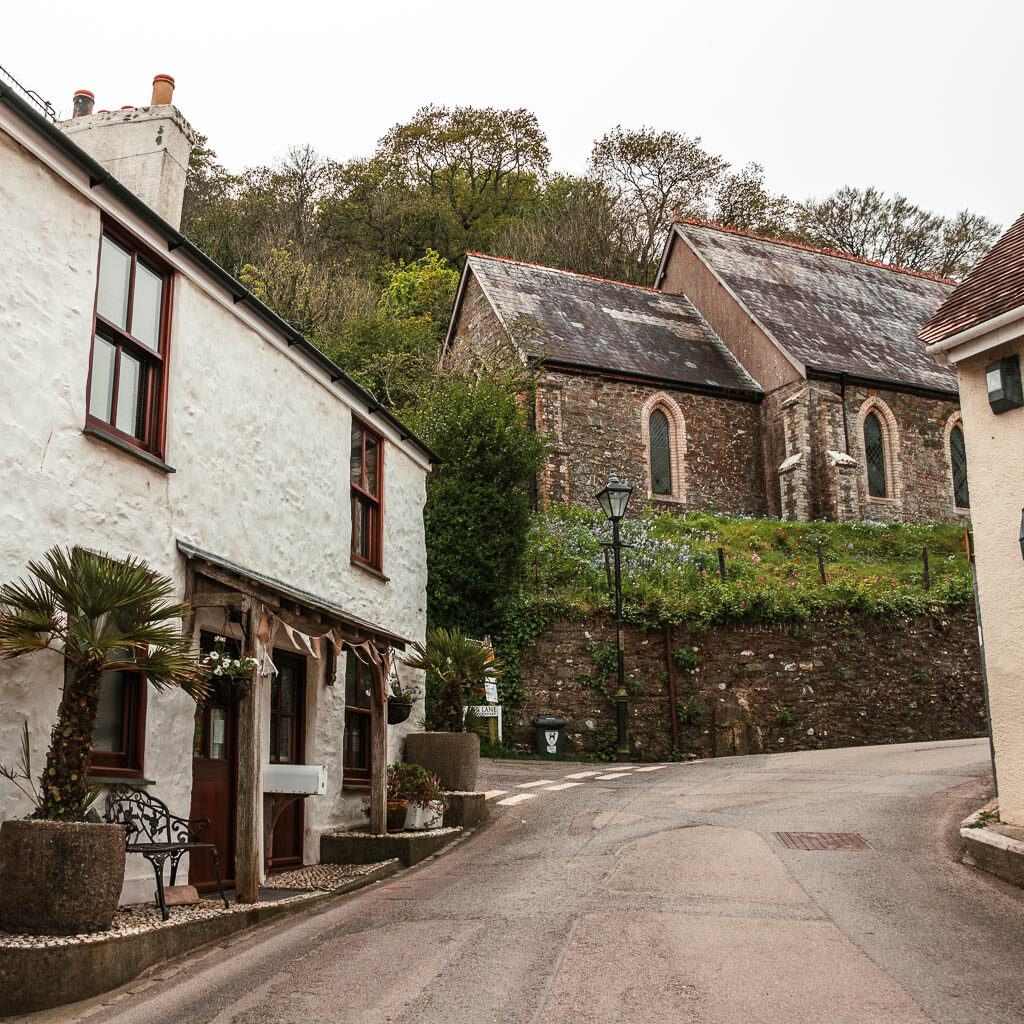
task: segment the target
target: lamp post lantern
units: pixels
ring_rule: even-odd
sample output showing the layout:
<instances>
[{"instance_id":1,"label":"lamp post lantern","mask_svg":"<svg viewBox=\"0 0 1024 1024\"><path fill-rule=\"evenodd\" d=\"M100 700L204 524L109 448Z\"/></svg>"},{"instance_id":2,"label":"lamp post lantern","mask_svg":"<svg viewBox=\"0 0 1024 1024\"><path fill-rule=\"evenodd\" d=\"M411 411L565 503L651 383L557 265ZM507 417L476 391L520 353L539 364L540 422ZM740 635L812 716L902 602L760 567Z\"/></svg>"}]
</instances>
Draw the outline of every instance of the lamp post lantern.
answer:
<instances>
[{"instance_id":1,"label":"lamp post lantern","mask_svg":"<svg viewBox=\"0 0 1024 1024\"><path fill-rule=\"evenodd\" d=\"M614 557L614 582L617 660L617 690L615 695L617 734L617 760L624 761L629 759L629 746L627 730L628 695L625 687L624 656L622 637L622 601L620 567L621 540L619 524L625 513L633 489L618 479L612 470L607 485L596 496L606 516L612 524L612 546Z\"/></svg>"}]
</instances>

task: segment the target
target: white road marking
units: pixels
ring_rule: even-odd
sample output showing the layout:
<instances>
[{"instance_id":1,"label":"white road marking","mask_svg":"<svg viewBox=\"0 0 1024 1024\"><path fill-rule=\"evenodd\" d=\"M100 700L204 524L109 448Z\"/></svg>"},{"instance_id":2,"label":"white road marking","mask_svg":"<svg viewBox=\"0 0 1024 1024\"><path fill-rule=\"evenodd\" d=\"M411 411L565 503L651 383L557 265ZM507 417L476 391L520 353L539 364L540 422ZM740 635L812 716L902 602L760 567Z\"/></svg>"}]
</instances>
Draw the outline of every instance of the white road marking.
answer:
<instances>
[{"instance_id":1,"label":"white road marking","mask_svg":"<svg viewBox=\"0 0 1024 1024\"><path fill-rule=\"evenodd\" d=\"M525 789L549 785L555 781L555 780L542 779L518 785L516 788Z\"/></svg>"},{"instance_id":2,"label":"white road marking","mask_svg":"<svg viewBox=\"0 0 1024 1024\"><path fill-rule=\"evenodd\" d=\"M616 773L600 775L595 778L599 781L612 780L624 777L632 772L616 772Z\"/></svg>"},{"instance_id":3,"label":"white road marking","mask_svg":"<svg viewBox=\"0 0 1024 1024\"><path fill-rule=\"evenodd\" d=\"M637 772L652 772L664 769L669 766L665 765L655 765L657 766L644 767L636 769Z\"/></svg>"},{"instance_id":4,"label":"white road marking","mask_svg":"<svg viewBox=\"0 0 1024 1024\"><path fill-rule=\"evenodd\" d=\"M584 771L582 772L576 773L565 776L566 779L582 779L598 775L598 771Z\"/></svg>"},{"instance_id":5,"label":"white road marking","mask_svg":"<svg viewBox=\"0 0 1024 1024\"><path fill-rule=\"evenodd\" d=\"M537 793L521 793L498 801L498 804L504 806L511 806L536 797Z\"/></svg>"},{"instance_id":6,"label":"white road marking","mask_svg":"<svg viewBox=\"0 0 1024 1024\"><path fill-rule=\"evenodd\" d=\"M559 791L583 785L581 782L566 782L557 785L553 785L545 787L545 791Z\"/></svg>"},{"instance_id":7,"label":"white road marking","mask_svg":"<svg viewBox=\"0 0 1024 1024\"><path fill-rule=\"evenodd\" d=\"M490 800L503 795L508 791L500 790L493 790L485 792L485 799Z\"/></svg>"}]
</instances>

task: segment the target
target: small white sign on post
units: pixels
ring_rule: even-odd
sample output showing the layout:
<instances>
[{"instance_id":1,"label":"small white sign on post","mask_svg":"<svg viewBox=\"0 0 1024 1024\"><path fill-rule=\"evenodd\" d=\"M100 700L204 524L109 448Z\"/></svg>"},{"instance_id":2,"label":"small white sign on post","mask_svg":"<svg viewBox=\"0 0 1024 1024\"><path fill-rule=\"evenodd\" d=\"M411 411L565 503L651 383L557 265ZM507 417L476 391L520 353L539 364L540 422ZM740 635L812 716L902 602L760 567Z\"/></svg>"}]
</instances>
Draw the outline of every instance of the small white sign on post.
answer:
<instances>
[{"instance_id":1,"label":"small white sign on post","mask_svg":"<svg viewBox=\"0 0 1024 1024\"><path fill-rule=\"evenodd\" d=\"M484 686L485 690L485 698L489 704L497 704L499 700L498 695L497 684L492 682L485 682Z\"/></svg>"}]
</instances>

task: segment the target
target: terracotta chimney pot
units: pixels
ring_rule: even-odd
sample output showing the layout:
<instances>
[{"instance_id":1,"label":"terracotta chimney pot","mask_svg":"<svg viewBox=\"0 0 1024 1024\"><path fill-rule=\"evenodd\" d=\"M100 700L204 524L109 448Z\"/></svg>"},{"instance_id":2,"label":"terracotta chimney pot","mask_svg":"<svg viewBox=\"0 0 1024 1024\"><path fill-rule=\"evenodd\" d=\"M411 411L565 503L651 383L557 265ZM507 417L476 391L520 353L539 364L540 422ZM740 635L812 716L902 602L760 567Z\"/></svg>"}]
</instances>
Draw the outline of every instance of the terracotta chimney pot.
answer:
<instances>
[{"instance_id":1,"label":"terracotta chimney pot","mask_svg":"<svg viewBox=\"0 0 1024 1024\"><path fill-rule=\"evenodd\" d=\"M94 103L94 94L88 90L81 89L75 92L73 98L73 118L92 115Z\"/></svg>"},{"instance_id":2,"label":"terracotta chimney pot","mask_svg":"<svg viewBox=\"0 0 1024 1024\"><path fill-rule=\"evenodd\" d=\"M174 78L165 74L158 74L153 81L153 87L151 105L167 105L172 103L172 99L175 82Z\"/></svg>"}]
</instances>

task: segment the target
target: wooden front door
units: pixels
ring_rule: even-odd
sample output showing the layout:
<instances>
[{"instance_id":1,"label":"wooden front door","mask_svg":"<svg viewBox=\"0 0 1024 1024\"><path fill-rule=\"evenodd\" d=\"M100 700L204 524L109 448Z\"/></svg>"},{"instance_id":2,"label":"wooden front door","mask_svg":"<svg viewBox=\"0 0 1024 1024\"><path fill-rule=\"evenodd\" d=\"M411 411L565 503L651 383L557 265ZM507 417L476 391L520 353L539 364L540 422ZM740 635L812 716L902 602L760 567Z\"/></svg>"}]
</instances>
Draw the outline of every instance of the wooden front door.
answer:
<instances>
[{"instance_id":1,"label":"wooden front door","mask_svg":"<svg viewBox=\"0 0 1024 1024\"><path fill-rule=\"evenodd\" d=\"M230 707L211 704L199 704L196 710L192 768L193 776L190 818L209 818L211 826L200 835L203 841L211 842L217 847L221 873L225 886L233 884L235 849L237 706ZM192 851L189 860L189 882L202 892L216 887L213 858L209 851Z\"/></svg>"},{"instance_id":2,"label":"wooden front door","mask_svg":"<svg viewBox=\"0 0 1024 1024\"><path fill-rule=\"evenodd\" d=\"M269 759L271 763L304 764L304 730L306 675L306 663L303 657L275 649L273 659L278 671L272 680L271 691ZM282 811L274 827L268 869L300 865L303 858L304 800L298 797Z\"/></svg>"}]
</instances>

